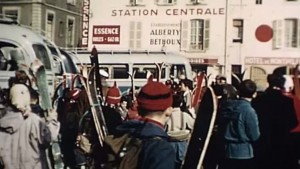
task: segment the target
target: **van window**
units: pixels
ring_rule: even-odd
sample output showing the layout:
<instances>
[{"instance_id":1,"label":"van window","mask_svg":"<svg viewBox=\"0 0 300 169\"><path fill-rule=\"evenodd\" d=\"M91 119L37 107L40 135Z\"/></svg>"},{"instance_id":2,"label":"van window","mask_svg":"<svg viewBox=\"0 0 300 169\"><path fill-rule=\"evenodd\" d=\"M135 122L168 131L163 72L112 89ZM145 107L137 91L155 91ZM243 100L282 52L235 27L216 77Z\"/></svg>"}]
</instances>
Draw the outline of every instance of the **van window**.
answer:
<instances>
[{"instance_id":1,"label":"van window","mask_svg":"<svg viewBox=\"0 0 300 169\"><path fill-rule=\"evenodd\" d=\"M23 53L22 50L21 50L14 45L10 43L4 42L0 42L0 70L13 71L18 70L20 64L25 64L25 58Z\"/></svg>"},{"instance_id":2,"label":"van window","mask_svg":"<svg viewBox=\"0 0 300 169\"><path fill-rule=\"evenodd\" d=\"M128 74L128 65L114 65L112 68L112 78L115 79L128 79L129 75Z\"/></svg>"},{"instance_id":3,"label":"van window","mask_svg":"<svg viewBox=\"0 0 300 169\"><path fill-rule=\"evenodd\" d=\"M144 65L134 64L133 71L134 73L135 71L135 75L134 78L137 79L145 79L147 78L147 74L150 74L150 72L153 76L153 78L157 78L158 76L158 71L155 65ZM166 78L166 70L164 66L161 72L161 77L162 79Z\"/></svg>"},{"instance_id":4,"label":"van window","mask_svg":"<svg viewBox=\"0 0 300 169\"><path fill-rule=\"evenodd\" d=\"M170 73L170 74L174 76L174 78L180 78L181 75L187 76L186 74L186 70L185 65L181 64L174 64L171 66Z\"/></svg>"},{"instance_id":5,"label":"van window","mask_svg":"<svg viewBox=\"0 0 300 169\"><path fill-rule=\"evenodd\" d=\"M51 70L51 62L46 49L43 45L35 44L34 43L33 48L38 59L41 60L41 61L44 65L47 70Z\"/></svg>"}]
</instances>

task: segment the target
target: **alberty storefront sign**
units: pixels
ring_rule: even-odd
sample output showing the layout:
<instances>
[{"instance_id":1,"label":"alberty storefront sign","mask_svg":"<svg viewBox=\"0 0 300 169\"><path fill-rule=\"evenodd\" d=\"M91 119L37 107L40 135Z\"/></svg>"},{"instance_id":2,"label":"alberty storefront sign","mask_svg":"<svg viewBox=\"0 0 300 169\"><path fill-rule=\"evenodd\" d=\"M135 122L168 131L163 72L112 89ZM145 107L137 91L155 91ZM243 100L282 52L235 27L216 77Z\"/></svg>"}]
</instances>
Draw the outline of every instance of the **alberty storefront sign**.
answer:
<instances>
[{"instance_id":1,"label":"alberty storefront sign","mask_svg":"<svg viewBox=\"0 0 300 169\"><path fill-rule=\"evenodd\" d=\"M95 44L120 44L120 25L96 25L94 26L93 27L93 36L92 43Z\"/></svg>"}]
</instances>

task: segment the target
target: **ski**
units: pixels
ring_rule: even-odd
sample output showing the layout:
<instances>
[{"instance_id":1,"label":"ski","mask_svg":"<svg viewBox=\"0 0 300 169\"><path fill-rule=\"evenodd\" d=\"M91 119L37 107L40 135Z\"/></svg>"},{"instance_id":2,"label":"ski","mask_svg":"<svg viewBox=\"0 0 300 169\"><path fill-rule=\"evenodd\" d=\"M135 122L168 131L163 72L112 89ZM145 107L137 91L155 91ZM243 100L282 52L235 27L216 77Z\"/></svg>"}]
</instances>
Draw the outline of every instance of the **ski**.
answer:
<instances>
[{"instance_id":1,"label":"ski","mask_svg":"<svg viewBox=\"0 0 300 169\"><path fill-rule=\"evenodd\" d=\"M95 84L96 88L97 95L101 96L101 101L100 99L101 103L103 101L103 97L102 86L100 73L99 66L99 62L97 49L94 46L91 52L90 58L91 64L94 70L95 79L93 79L97 82L92 84Z\"/></svg>"},{"instance_id":2,"label":"ski","mask_svg":"<svg viewBox=\"0 0 300 169\"><path fill-rule=\"evenodd\" d=\"M297 64L294 69L293 75L294 91L294 96L291 98L293 98L294 106L298 122L298 125L290 132L296 133L300 132L300 122L299 124L300 120L300 91L299 74L299 64Z\"/></svg>"},{"instance_id":3,"label":"ski","mask_svg":"<svg viewBox=\"0 0 300 169\"><path fill-rule=\"evenodd\" d=\"M202 166L206 151L208 147L210 139L213 129L216 117L217 111L217 99L212 88L208 85L204 90L203 97L201 98L201 102L199 103L199 107L195 121L194 126L188 146L184 161L183 162L182 169L198 169Z\"/></svg>"},{"instance_id":4,"label":"ski","mask_svg":"<svg viewBox=\"0 0 300 169\"><path fill-rule=\"evenodd\" d=\"M49 95L47 80L46 70L44 66L40 60L36 60L32 63L31 67L31 71L33 75L35 78L36 84L40 97L40 105L44 110L48 110L52 109L51 100L50 96Z\"/></svg>"},{"instance_id":5,"label":"ski","mask_svg":"<svg viewBox=\"0 0 300 169\"><path fill-rule=\"evenodd\" d=\"M103 146L104 137L108 134L106 125L104 117L102 110L101 103L98 97L95 81L95 71L96 71L93 66L88 73L87 84L88 85L84 86L87 90L87 92L89 100L91 107L92 116L94 121L96 130L98 135L100 145ZM83 78L82 76L81 79Z\"/></svg>"},{"instance_id":6,"label":"ski","mask_svg":"<svg viewBox=\"0 0 300 169\"><path fill-rule=\"evenodd\" d=\"M199 105L201 93L202 93L202 89L203 89L202 85L203 81L205 78L205 73L203 72L201 72L200 75L197 76L197 83L196 87L192 93L193 93L193 97L191 105L194 109L197 105Z\"/></svg>"},{"instance_id":7,"label":"ski","mask_svg":"<svg viewBox=\"0 0 300 169\"><path fill-rule=\"evenodd\" d=\"M162 63L158 64L160 63L155 63L158 73L157 76L157 82L159 82L161 78L163 68L165 65L165 64L163 61Z\"/></svg>"}]
</instances>

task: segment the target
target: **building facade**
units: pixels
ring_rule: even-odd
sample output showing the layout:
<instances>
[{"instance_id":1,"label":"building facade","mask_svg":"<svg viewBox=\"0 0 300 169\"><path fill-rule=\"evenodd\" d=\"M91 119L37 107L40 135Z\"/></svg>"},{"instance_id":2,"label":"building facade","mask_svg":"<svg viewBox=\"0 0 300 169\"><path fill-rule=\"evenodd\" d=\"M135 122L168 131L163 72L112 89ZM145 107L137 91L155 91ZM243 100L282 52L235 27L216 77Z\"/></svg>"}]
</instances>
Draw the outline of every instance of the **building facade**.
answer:
<instances>
[{"instance_id":1,"label":"building facade","mask_svg":"<svg viewBox=\"0 0 300 169\"><path fill-rule=\"evenodd\" d=\"M218 74L225 74L230 82L232 72L239 74L245 72L244 78L250 78L257 82L260 89L266 88L266 75L272 72L274 68L283 65L293 65L300 62L300 24L299 20L300 0L260 0L246 1L226 0L222 1L218 0L117 0L108 2L104 0L83 0L82 25L82 38L81 45L90 49L95 45L98 49L121 50L156 50L177 51L185 55L190 61L195 71L205 71L212 74L212 78Z\"/></svg>"},{"instance_id":2,"label":"building facade","mask_svg":"<svg viewBox=\"0 0 300 169\"><path fill-rule=\"evenodd\" d=\"M11 18L18 20L21 25L27 26L54 42L57 46L67 48L73 47L77 47L80 41L81 23L81 14L82 0L0 0L0 14L4 15Z\"/></svg>"}]
</instances>

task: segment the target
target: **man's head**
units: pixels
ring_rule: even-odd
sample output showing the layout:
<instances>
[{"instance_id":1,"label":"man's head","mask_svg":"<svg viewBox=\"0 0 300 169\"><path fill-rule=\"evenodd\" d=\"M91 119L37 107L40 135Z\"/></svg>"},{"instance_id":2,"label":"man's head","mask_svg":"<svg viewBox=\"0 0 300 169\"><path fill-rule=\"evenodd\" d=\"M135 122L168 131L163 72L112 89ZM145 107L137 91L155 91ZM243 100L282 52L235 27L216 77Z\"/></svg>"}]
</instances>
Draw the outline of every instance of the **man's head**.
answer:
<instances>
[{"instance_id":1,"label":"man's head","mask_svg":"<svg viewBox=\"0 0 300 169\"><path fill-rule=\"evenodd\" d=\"M239 87L239 96L245 98L254 98L256 95L257 87L255 83L256 82L251 81L253 80L248 79L243 81L242 81Z\"/></svg>"},{"instance_id":2,"label":"man's head","mask_svg":"<svg viewBox=\"0 0 300 169\"><path fill-rule=\"evenodd\" d=\"M215 79L216 80L216 84L220 85L228 83L227 82L227 80L225 76L221 75L217 75Z\"/></svg>"},{"instance_id":3,"label":"man's head","mask_svg":"<svg viewBox=\"0 0 300 169\"><path fill-rule=\"evenodd\" d=\"M143 86L138 94L137 98L139 113L142 116L146 116L154 112L163 112L168 114L165 115L169 115L167 111L166 113L166 110L171 108L172 106L172 94L171 89L162 83L149 80L146 85Z\"/></svg>"},{"instance_id":4,"label":"man's head","mask_svg":"<svg viewBox=\"0 0 300 169\"><path fill-rule=\"evenodd\" d=\"M181 79L179 83L181 87L182 92L183 91L185 91L189 89L190 90L194 89L193 88L193 81L188 79L183 79L182 81Z\"/></svg>"}]
</instances>

